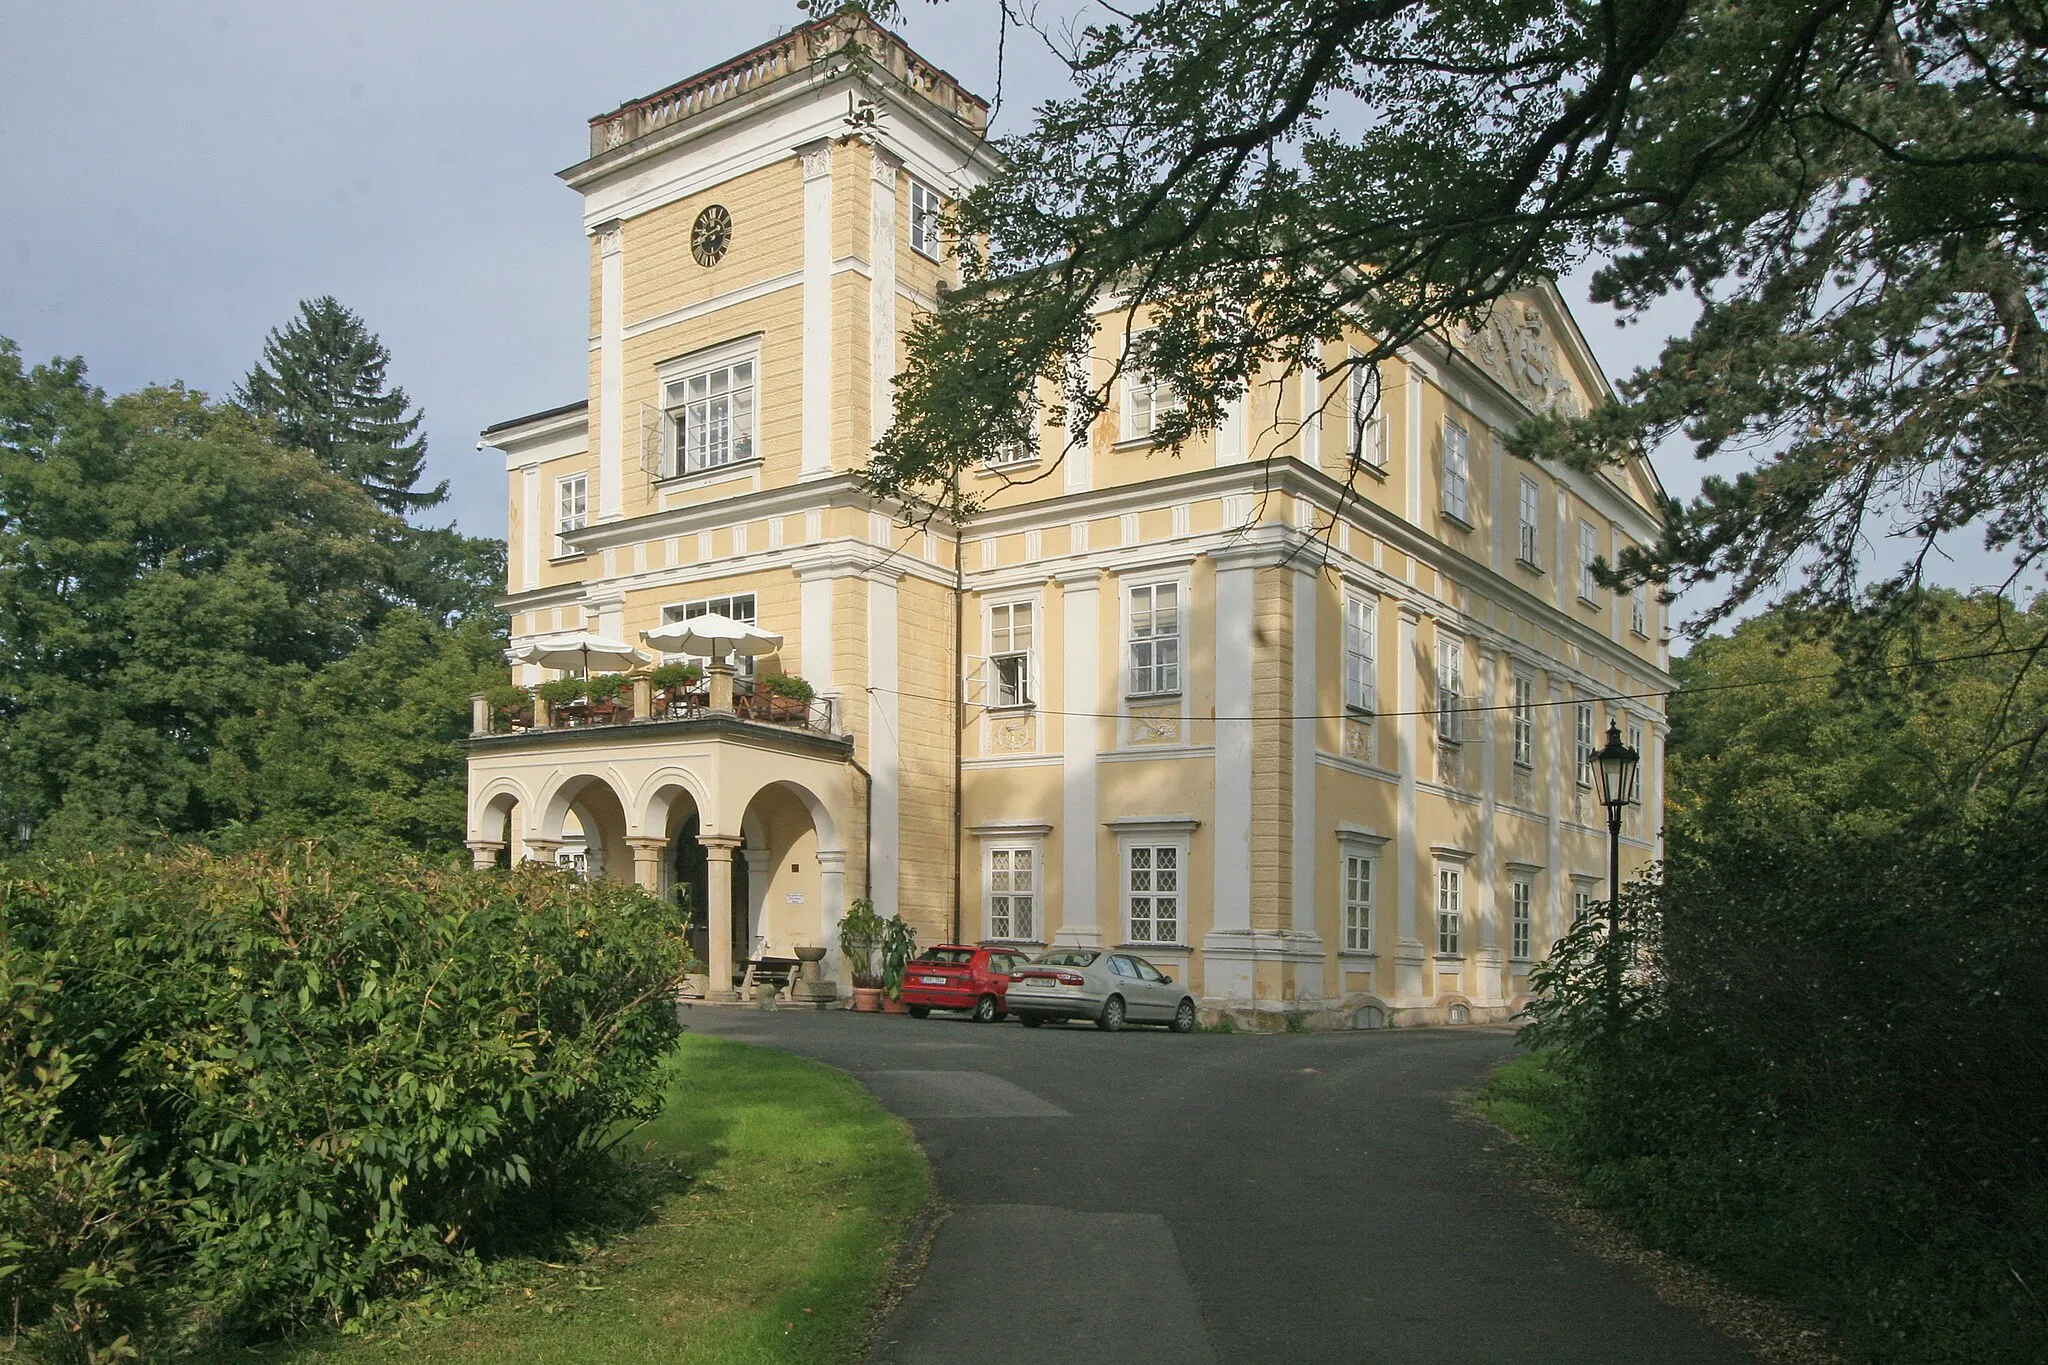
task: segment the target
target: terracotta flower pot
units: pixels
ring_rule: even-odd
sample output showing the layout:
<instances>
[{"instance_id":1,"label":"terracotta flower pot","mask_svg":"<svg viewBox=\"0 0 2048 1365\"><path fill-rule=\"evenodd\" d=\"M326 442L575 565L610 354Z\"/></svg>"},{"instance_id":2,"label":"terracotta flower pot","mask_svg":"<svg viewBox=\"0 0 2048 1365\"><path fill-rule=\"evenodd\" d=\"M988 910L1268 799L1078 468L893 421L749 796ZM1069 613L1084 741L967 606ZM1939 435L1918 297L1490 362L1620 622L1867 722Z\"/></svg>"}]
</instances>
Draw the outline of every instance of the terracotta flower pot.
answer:
<instances>
[{"instance_id":1,"label":"terracotta flower pot","mask_svg":"<svg viewBox=\"0 0 2048 1365\"><path fill-rule=\"evenodd\" d=\"M882 1012L889 1014L902 1015L908 1013L908 1007L899 999L892 998L886 995L882 995L881 1004Z\"/></svg>"},{"instance_id":2,"label":"terracotta flower pot","mask_svg":"<svg viewBox=\"0 0 2048 1365\"><path fill-rule=\"evenodd\" d=\"M882 989L855 986L852 991L852 1001L850 1008L857 1012L879 1012L882 1008Z\"/></svg>"}]
</instances>

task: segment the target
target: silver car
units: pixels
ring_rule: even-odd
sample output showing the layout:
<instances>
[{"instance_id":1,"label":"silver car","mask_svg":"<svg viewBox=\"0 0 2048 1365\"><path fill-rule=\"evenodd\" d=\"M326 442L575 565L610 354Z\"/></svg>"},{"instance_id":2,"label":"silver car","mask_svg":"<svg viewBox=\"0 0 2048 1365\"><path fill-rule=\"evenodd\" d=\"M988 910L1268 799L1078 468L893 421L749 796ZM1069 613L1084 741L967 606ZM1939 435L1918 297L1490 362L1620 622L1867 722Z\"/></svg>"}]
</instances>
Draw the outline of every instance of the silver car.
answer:
<instances>
[{"instance_id":1,"label":"silver car","mask_svg":"<svg viewBox=\"0 0 2048 1365\"><path fill-rule=\"evenodd\" d=\"M1006 994L1005 1007L1027 1027L1038 1027L1048 1020L1090 1019L1103 1031L1118 1031L1127 1023L1161 1023L1178 1033L1192 1032L1197 1021L1194 997L1148 961L1131 953L1082 948L1063 948L1048 952L1012 972Z\"/></svg>"}]
</instances>

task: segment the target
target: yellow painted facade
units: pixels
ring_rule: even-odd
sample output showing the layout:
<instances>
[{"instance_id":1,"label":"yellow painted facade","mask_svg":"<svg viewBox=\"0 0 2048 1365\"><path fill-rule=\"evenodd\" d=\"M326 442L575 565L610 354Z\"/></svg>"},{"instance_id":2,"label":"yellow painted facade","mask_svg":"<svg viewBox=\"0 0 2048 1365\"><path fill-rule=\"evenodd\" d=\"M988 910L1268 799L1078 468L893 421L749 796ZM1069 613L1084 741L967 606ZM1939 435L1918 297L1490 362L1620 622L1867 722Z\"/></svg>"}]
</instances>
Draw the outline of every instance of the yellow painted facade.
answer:
<instances>
[{"instance_id":1,"label":"yellow painted facade","mask_svg":"<svg viewBox=\"0 0 2048 1365\"><path fill-rule=\"evenodd\" d=\"M954 274L918 214L989 173L981 103L879 30L842 16L592 121L592 157L562 174L584 196L591 243L590 386L586 402L493 427L484 439L507 457L513 647L581 629L627 641L706 602L740 603L783 642L755 671L803 675L821 699L809 728L697 713L591 728L481 733L471 741L471 841L480 858L552 857L579 838L601 872L733 903L733 951L824 943L855 896L910 921L920 938L1132 946L1193 987L1211 1009L1339 1027L1501 1018L1526 995L1530 969L1584 901L1606 896L1605 818L1580 779L1582 739L1614 722L1642 738L1644 802L1624 831L1627 868L1657 855L1667 658L1661 604L1590 586L1580 561L1655 535L1655 480L1646 464L1592 477L1513 461L1499 435L1533 408L1597 403L1606 385L1554 290L1517 295L1483 328L1384 365L1376 417L1355 423L1346 364L1357 338L1324 346L1315 372L1263 375L1225 425L1169 455L1135 428L1126 385L1083 440L1048 425L1035 458L968 476L986 509L965 525L905 525L855 477L883 428L908 326ZM1114 375L1129 319L1106 313L1089 364L1103 383ZM747 384L749 408L691 408L692 383ZM700 224L722 214L731 230L722 252L700 250ZM881 112L872 127L847 128L849 91Z\"/></svg>"}]
</instances>

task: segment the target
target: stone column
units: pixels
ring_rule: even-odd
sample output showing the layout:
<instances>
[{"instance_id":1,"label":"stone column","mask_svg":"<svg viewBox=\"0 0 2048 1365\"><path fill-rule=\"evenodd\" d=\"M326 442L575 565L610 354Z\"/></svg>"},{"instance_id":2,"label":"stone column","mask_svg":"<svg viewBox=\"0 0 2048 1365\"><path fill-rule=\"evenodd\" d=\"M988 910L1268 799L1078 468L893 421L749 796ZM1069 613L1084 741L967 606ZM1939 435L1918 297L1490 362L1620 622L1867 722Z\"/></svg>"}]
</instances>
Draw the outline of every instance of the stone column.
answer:
<instances>
[{"instance_id":1,"label":"stone column","mask_svg":"<svg viewBox=\"0 0 2048 1365\"><path fill-rule=\"evenodd\" d=\"M643 721L653 718L653 685L650 677L642 673L631 678L632 718L637 721Z\"/></svg>"},{"instance_id":2,"label":"stone column","mask_svg":"<svg viewBox=\"0 0 2048 1365\"><path fill-rule=\"evenodd\" d=\"M667 840L657 837L627 837L626 842L631 850L634 869L634 883L651 895L659 896L663 856L668 846Z\"/></svg>"},{"instance_id":3,"label":"stone column","mask_svg":"<svg viewBox=\"0 0 2048 1365\"><path fill-rule=\"evenodd\" d=\"M533 698L534 716L534 728L542 730L551 728L551 711L550 704L536 691Z\"/></svg>"},{"instance_id":4,"label":"stone column","mask_svg":"<svg viewBox=\"0 0 2048 1365\"><path fill-rule=\"evenodd\" d=\"M848 855L844 850L820 850L815 855L819 870L819 920L817 944L827 947L827 955L820 965L827 980L836 980L839 967L838 927L846 912L845 889L845 868Z\"/></svg>"},{"instance_id":5,"label":"stone column","mask_svg":"<svg viewBox=\"0 0 2048 1365\"><path fill-rule=\"evenodd\" d=\"M736 998L733 990L734 946L732 939L732 858L741 841L733 836L699 835L707 860L707 904L704 910L708 929L707 1000L729 1000Z\"/></svg>"},{"instance_id":6,"label":"stone column","mask_svg":"<svg viewBox=\"0 0 2048 1365\"><path fill-rule=\"evenodd\" d=\"M472 734L488 734L492 728L492 709L487 695L483 693L474 693L471 698L472 704Z\"/></svg>"},{"instance_id":7,"label":"stone column","mask_svg":"<svg viewBox=\"0 0 2048 1365\"><path fill-rule=\"evenodd\" d=\"M473 840L467 842L472 855L474 868L487 869L495 866L498 854L506 848L505 841Z\"/></svg>"},{"instance_id":8,"label":"stone column","mask_svg":"<svg viewBox=\"0 0 2048 1365\"><path fill-rule=\"evenodd\" d=\"M706 670L709 681L708 709L715 712L731 713L733 709L734 680L735 670L731 662L712 662Z\"/></svg>"},{"instance_id":9,"label":"stone column","mask_svg":"<svg viewBox=\"0 0 2048 1365\"><path fill-rule=\"evenodd\" d=\"M562 846L562 841L530 837L525 840L526 849L525 860L547 866L555 866L556 856Z\"/></svg>"}]
</instances>

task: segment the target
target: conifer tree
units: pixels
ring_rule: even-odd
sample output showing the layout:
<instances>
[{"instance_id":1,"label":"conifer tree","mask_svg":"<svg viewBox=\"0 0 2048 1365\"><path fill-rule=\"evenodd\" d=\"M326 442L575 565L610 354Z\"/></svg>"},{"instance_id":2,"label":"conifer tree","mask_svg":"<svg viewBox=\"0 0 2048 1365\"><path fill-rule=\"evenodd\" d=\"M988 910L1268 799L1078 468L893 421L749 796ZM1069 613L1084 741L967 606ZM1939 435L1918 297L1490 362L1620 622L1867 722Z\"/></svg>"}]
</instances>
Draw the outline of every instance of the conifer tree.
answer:
<instances>
[{"instance_id":1,"label":"conifer tree","mask_svg":"<svg viewBox=\"0 0 2048 1365\"><path fill-rule=\"evenodd\" d=\"M418 491L426 450L420 410L412 409L403 387L385 387L390 353L359 316L330 296L300 302L298 318L268 334L261 357L235 393L235 401L249 411L273 420L284 443L312 452L330 469L357 482L381 507L400 516L437 505L447 499L447 481Z\"/></svg>"}]
</instances>

